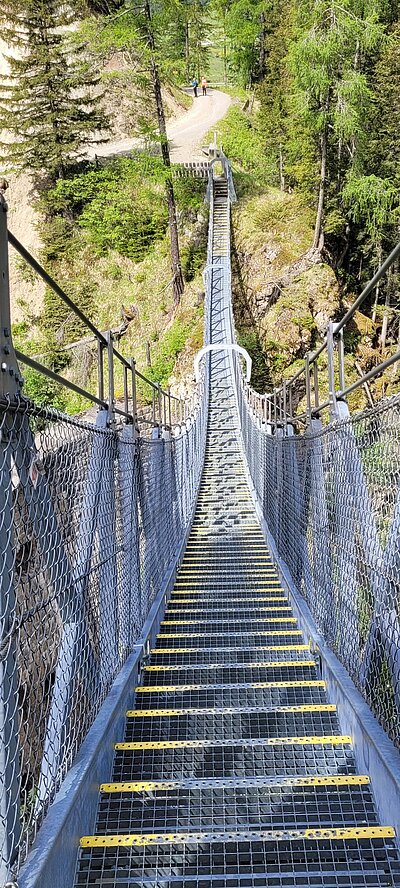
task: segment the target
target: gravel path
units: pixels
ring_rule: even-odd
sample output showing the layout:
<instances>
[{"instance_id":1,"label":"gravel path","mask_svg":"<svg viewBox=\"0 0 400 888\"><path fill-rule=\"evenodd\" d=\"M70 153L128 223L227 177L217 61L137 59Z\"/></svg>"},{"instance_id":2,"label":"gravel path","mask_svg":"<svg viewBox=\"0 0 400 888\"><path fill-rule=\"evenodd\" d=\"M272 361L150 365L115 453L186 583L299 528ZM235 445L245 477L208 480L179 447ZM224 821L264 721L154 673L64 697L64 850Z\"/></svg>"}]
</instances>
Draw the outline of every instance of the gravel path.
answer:
<instances>
[{"instance_id":1,"label":"gravel path","mask_svg":"<svg viewBox=\"0 0 400 888\"><path fill-rule=\"evenodd\" d=\"M195 99L189 111L178 120L167 126L168 136L171 142L171 162L184 162L199 158L204 159L204 155L201 151L205 136L209 129L213 128L226 113L232 101L231 97L225 93L217 90L208 89L208 95L204 97L200 95Z\"/></svg>"},{"instance_id":2,"label":"gravel path","mask_svg":"<svg viewBox=\"0 0 400 888\"><path fill-rule=\"evenodd\" d=\"M167 131L171 146L171 162L185 162L195 159L204 159L205 157L201 150L206 134L226 113L232 101L230 96L218 90L209 89L206 97L199 95L189 110L176 120L167 123ZM88 156L93 158L96 154L99 158L108 156L128 153L142 144L140 140L136 138L111 141L106 143L93 146L88 150Z\"/></svg>"}]
</instances>

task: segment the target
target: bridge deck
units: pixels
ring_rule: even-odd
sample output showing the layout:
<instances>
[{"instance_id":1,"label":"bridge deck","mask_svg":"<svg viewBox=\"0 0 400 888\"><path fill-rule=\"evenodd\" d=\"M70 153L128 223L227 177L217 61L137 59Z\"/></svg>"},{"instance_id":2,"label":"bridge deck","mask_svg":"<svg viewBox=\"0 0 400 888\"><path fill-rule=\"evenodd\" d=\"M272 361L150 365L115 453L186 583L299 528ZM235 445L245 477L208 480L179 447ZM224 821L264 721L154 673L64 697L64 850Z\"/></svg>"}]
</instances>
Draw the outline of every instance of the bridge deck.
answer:
<instances>
[{"instance_id":1,"label":"bridge deck","mask_svg":"<svg viewBox=\"0 0 400 888\"><path fill-rule=\"evenodd\" d=\"M341 734L336 708L330 705L311 650L305 643L259 528L247 483L239 439L237 414L228 355L215 352L211 358L210 408L205 462L195 517L184 558L154 650L142 670L135 710L127 713L125 735L116 746L112 780L101 787L96 834L82 838L76 888L140 888L194 888L201 885L223 888L279 888L330 888L400 886L400 868L392 828L378 824L368 776L356 774L351 738ZM226 261L228 239L225 184L217 182L214 205L214 261ZM217 273L211 323L213 342L223 341L223 301Z\"/></svg>"}]
</instances>

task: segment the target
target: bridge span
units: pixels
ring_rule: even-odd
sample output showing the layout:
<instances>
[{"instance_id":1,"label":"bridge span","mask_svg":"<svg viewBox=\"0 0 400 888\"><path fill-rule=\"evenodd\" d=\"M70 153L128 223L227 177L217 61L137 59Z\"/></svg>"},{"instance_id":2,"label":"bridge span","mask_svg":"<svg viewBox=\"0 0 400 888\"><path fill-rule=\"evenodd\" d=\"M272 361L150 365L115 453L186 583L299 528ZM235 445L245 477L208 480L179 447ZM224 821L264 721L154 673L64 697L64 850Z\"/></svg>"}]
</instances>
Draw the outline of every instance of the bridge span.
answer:
<instances>
[{"instance_id":1,"label":"bridge span","mask_svg":"<svg viewBox=\"0 0 400 888\"><path fill-rule=\"evenodd\" d=\"M0 233L2 270L1 541L2 666L0 719L2 724L0 823L1 853L0 885L34 888L363 888L400 887L400 719L399 546L400 524L400 397L396 395L361 414L350 416L346 398L355 385L346 383L343 332L350 317L327 330L326 341L297 374L272 393L260 396L250 387L236 343L231 296L230 203L236 198L229 164L223 154L209 172L210 223L205 284L205 344L197 390L190 404L179 401L153 383L147 414L137 407L135 364L121 355L112 339L88 324L99 344L99 386L96 394L85 392L100 409L95 425L28 403L20 392L20 365L39 366L26 355L14 354L9 333L5 212ZM115 405L114 367L123 367L124 406ZM299 379L304 379L305 407L295 403ZM328 399L322 400L319 373L327 375ZM24 255L23 247L9 234L9 243ZM380 277L400 252L396 248Z\"/></svg>"}]
</instances>

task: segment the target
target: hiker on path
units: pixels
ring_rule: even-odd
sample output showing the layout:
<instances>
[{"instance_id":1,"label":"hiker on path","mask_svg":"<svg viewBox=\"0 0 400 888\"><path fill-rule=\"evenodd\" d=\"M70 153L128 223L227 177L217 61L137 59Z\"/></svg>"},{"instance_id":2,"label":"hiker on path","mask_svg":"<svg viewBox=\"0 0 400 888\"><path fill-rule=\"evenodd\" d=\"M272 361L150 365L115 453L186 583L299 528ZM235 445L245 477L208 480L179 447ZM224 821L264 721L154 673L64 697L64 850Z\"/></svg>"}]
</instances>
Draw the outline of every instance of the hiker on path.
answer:
<instances>
[{"instance_id":1,"label":"hiker on path","mask_svg":"<svg viewBox=\"0 0 400 888\"><path fill-rule=\"evenodd\" d=\"M192 81L192 85L194 92L194 97L197 97L198 95L197 90L198 86L198 82L196 78L194 77Z\"/></svg>"},{"instance_id":2,"label":"hiker on path","mask_svg":"<svg viewBox=\"0 0 400 888\"><path fill-rule=\"evenodd\" d=\"M201 82L202 90L202 94L204 97L207 93L207 81L205 77L202 77Z\"/></svg>"}]
</instances>

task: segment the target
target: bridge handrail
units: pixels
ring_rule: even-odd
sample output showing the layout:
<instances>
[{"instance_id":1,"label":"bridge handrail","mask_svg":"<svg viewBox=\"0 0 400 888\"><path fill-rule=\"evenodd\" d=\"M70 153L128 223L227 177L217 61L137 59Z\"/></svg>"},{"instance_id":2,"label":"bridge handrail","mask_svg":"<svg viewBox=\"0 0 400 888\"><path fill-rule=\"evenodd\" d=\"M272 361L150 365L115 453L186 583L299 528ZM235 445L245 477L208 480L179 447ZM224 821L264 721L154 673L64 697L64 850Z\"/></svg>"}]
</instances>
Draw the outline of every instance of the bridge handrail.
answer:
<instances>
[{"instance_id":1,"label":"bridge handrail","mask_svg":"<svg viewBox=\"0 0 400 888\"><path fill-rule=\"evenodd\" d=\"M330 385L337 398L331 407L333 422L323 426L310 403L310 384L307 393L306 435L295 434L295 418L285 382L281 388L281 404L276 390L269 396L259 395L247 384L238 354L231 352L232 368L243 445L258 507L273 542L274 554L285 576L308 604L318 629L344 666L391 740L399 747L400 689L400 620L398 606L400 586L400 456L398 447L400 423L400 393L358 414L350 415L348 405L334 391L333 359L333 326L331 322L325 346L330 354ZM235 341L232 303L227 294L225 308L226 320L224 341ZM345 325L377 282L375 275L342 320L339 338ZM398 245L379 271L379 280L400 253ZM400 357L398 353L364 376L367 380ZM305 365L308 377L315 373L316 361L311 369L306 357ZM354 389L354 384L346 388L341 379L342 394Z\"/></svg>"},{"instance_id":2,"label":"bridge handrail","mask_svg":"<svg viewBox=\"0 0 400 888\"><path fill-rule=\"evenodd\" d=\"M261 394L249 386L248 391L248 398L252 408L263 423L268 422L271 430L291 424L307 427L313 418L317 418L329 408L331 419L336 419L340 414L339 402L346 402L348 395L361 387L365 387L370 398L368 383L392 366L400 362L400 348L370 370L362 374L353 382L346 384L345 373L345 353L344 332L360 307L394 264L400 255L400 241L392 251L339 322L329 321L324 340L316 350L307 354L302 365L296 373L269 392ZM319 394L321 381L318 360L326 352L329 397L321 402ZM306 409L299 413L293 406L295 386L304 375L306 402ZM339 387L336 386L336 376L339 381Z\"/></svg>"},{"instance_id":3,"label":"bridge handrail","mask_svg":"<svg viewBox=\"0 0 400 888\"><path fill-rule=\"evenodd\" d=\"M98 344L98 390L90 393L12 346L9 288L9 248L16 240L8 236L6 202L0 197L0 733L0 885L14 881L48 809L125 661L142 645L147 624L160 618L163 596L170 588L194 509L204 457L207 422L209 360L204 361L199 381L192 395L181 399L136 369L135 360L124 357L116 347L112 332L101 333L28 252L21 246L21 254L83 322ZM18 360L100 406L95 422L64 415L55 408L40 406L22 396ZM136 380L151 386L151 410L143 417L136 398ZM124 405L115 404L114 368L117 361L124 367ZM209 342L210 307L205 296L205 343ZM150 435L142 433L142 428L153 427ZM120 415L125 422L113 422Z\"/></svg>"},{"instance_id":4,"label":"bridge handrail","mask_svg":"<svg viewBox=\"0 0 400 888\"><path fill-rule=\"evenodd\" d=\"M23 382L18 366L18 362L36 371L99 407L108 411L110 422L115 414L123 418L126 423L138 424L137 397L137 378L145 383L152 390L152 421L145 423L162 428L171 429L175 425L187 420L194 406L193 400L177 397L141 372L137 370L135 360L126 358L116 347L115 342L120 337L111 331L101 332L57 282L4 224L4 217L7 218L7 206L1 195L1 206L3 221L0 232L0 237L6 237L9 245L13 247L27 264L62 301L92 335L97 345L97 392L90 391L51 369L44 364L19 350L12 348L11 335L7 335L7 369L13 371L13 377L19 390ZM123 366L124 386L123 407L115 405L114 370L115 360ZM13 394L9 385L9 373L3 374L3 386L0 379L0 390L2 394L8 396ZM105 386L105 354L107 355L108 371L108 391L106 397ZM3 316L6 312L4 304L0 304L0 310ZM5 335L3 330L0 336L0 344Z\"/></svg>"}]
</instances>

